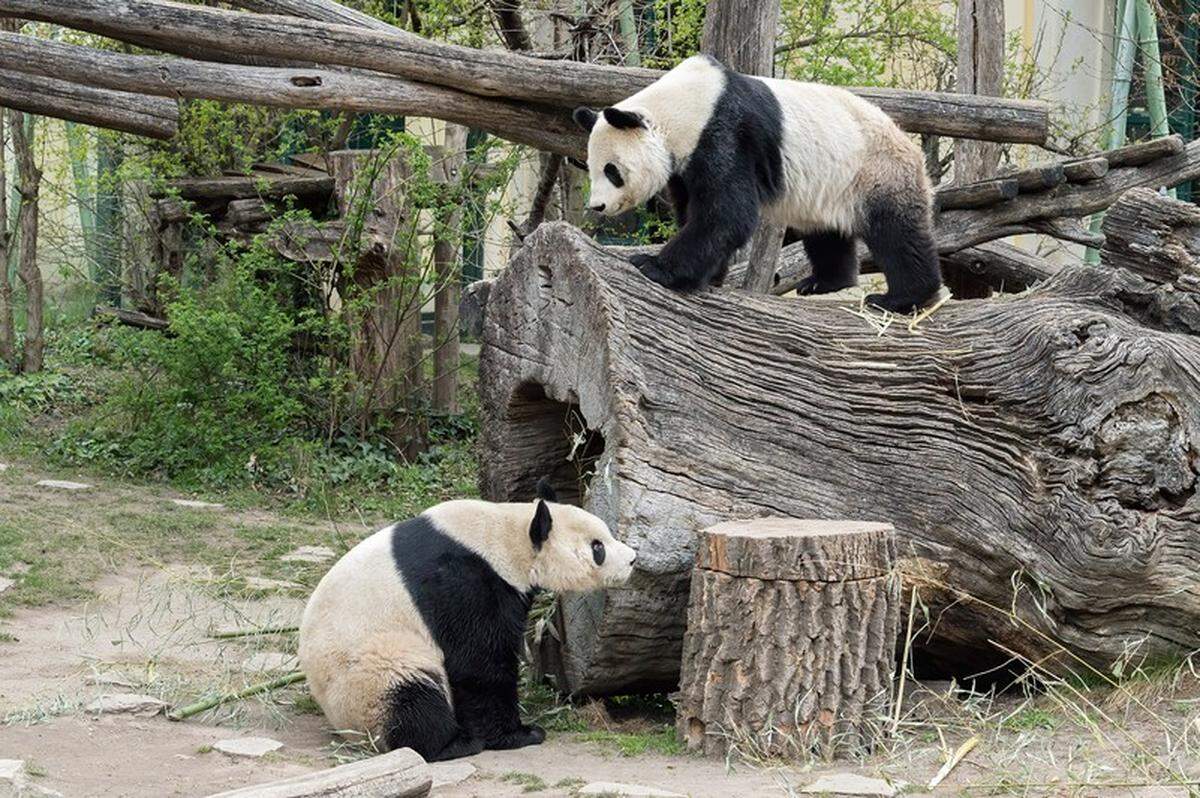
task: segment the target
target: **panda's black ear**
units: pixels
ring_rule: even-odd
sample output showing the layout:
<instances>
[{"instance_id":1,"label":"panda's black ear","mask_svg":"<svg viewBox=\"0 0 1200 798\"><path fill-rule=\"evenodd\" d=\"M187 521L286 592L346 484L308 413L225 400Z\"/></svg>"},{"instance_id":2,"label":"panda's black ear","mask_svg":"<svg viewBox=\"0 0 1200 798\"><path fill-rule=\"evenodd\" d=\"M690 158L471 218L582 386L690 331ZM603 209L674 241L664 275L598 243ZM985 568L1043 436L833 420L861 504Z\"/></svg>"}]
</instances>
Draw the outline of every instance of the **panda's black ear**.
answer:
<instances>
[{"instance_id":1,"label":"panda's black ear","mask_svg":"<svg viewBox=\"0 0 1200 798\"><path fill-rule=\"evenodd\" d=\"M608 107L603 110L603 114L607 122L615 128L622 129L630 129L645 126L645 120L643 116L636 112L622 110L614 107Z\"/></svg>"},{"instance_id":2,"label":"panda's black ear","mask_svg":"<svg viewBox=\"0 0 1200 798\"><path fill-rule=\"evenodd\" d=\"M548 476L544 476L538 480L535 488L537 497L548 502L558 502L556 491L550 481Z\"/></svg>"},{"instance_id":3,"label":"panda's black ear","mask_svg":"<svg viewBox=\"0 0 1200 798\"><path fill-rule=\"evenodd\" d=\"M548 506L544 500L538 499L530 530L530 536L532 544L535 550L539 549L548 538L552 527L552 520Z\"/></svg>"},{"instance_id":4,"label":"panda's black ear","mask_svg":"<svg viewBox=\"0 0 1200 798\"><path fill-rule=\"evenodd\" d=\"M597 113L590 108L584 107L577 107L573 113L573 119L580 128L586 132L590 132L593 128L598 118Z\"/></svg>"}]
</instances>

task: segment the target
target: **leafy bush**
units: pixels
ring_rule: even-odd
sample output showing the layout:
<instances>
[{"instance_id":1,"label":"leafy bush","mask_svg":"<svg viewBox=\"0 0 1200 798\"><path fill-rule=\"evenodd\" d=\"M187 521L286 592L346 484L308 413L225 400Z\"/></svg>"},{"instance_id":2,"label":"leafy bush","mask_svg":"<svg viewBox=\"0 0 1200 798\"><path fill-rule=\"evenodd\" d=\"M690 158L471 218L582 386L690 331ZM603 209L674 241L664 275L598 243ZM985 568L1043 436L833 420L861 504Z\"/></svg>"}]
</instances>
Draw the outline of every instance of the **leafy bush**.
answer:
<instances>
[{"instance_id":1,"label":"leafy bush","mask_svg":"<svg viewBox=\"0 0 1200 798\"><path fill-rule=\"evenodd\" d=\"M181 290L167 309L171 323L168 335L144 334L117 338L123 370L107 400L89 417L72 424L58 446L59 453L73 460L119 461L121 469L132 473L152 473L209 483L244 482L248 464L278 459L280 446L302 416L296 377L287 359L298 324L276 297L275 284L257 279L264 254L260 252L231 263L204 292Z\"/></svg>"}]
</instances>

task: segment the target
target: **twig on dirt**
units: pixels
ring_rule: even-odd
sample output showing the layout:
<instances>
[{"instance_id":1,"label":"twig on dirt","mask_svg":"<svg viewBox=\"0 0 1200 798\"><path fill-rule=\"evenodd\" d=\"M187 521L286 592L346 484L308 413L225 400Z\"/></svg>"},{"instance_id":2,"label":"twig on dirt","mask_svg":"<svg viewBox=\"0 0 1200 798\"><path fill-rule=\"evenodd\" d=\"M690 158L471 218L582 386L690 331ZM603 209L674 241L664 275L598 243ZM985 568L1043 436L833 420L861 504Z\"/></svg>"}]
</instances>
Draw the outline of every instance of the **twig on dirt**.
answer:
<instances>
[{"instance_id":1,"label":"twig on dirt","mask_svg":"<svg viewBox=\"0 0 1200 798\"><path fill-rule=\"evenodd\" d=\"M979 736L973 736L960 745L929 783L927 788L931 790L935 789L968 754L977 746L980 741Z\"/></svg>"},{"instance_id":2,"label":"twig on dirt","mask_svg":"<svg viewBox=\"0 0 1200 798\"><path fill-rule=\"evenodd\" d=\"M237 629L219 630L211 631L208 636L212 639L231 639L254 636L262 636L278 634L294 634L298 632L299 626L280 626L278 627L267 627L244 629Z\"/></svg>"},{"instance_id":3,"label":"twig on dirt","mask_svg":"<svg viewBox=\"0 0 1200 798\"><path fill-rule=\"evenodd\" d=\"M253 685L237 692L223 694L205 699L167 713L167 717L173 721L179 721L230 702L237 701L261 693L287 686L304 680L305 676L302 672L296 671L271 681Z\"/></svg>"},{"instance_id":4,"label":"twig on dirt","mask_svg":"<svg viewBox=\"0 0 1200 798\"><path fill-rule=\"evenodd\" d=\"M894 704L894 712L891 732L894 737L897 733L900 722L902 705L904 695L907 672L913 637L913 628L915 609L917 598L917 589L912 587L910 597L910 604L907 624L904 650L901 665L901 672Z\"/></svg>"}]
</instances>

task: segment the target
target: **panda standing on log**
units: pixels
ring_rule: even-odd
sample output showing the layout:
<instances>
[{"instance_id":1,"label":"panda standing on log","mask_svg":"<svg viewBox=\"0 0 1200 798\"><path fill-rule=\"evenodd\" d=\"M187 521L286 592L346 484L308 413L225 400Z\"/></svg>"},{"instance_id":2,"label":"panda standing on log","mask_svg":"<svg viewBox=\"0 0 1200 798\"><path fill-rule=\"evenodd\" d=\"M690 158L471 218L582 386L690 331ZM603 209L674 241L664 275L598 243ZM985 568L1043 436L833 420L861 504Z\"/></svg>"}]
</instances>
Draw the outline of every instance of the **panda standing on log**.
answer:
<instances>
[{"instance_id":1,"label":"panda standing on log","mask_svg":"<svg viewBox=\"0 0 1200 798\"><path fill-rule=\"evenodd\" d=\"M578 507L555 503L552 488L544 481L538 485L539 500L529 503L496 503L468 500L444 502L411 519L385 528L356 545L324 575L306 606L299 633L299 659L313 695L335 730L363 732L383 750L411 747L429 762L472 755L484 749L512 749L543 742L544 730L520 722L518 703L519 656L533 589L585 591L622 583L630 576L637 552L614 538L602 520Z\"/></svg>"},{"instance_id":2,"label":"panda standing on log","mask_svg":"<svg viewBox=\"0 0 1200 798\"><path fill-rule=\"evenodd\" d=\"M828 293L857 284L856 236L863 239L887 278L888 293L868 295L867 302L892 312L907 312L932 302L941 292L941 276L931 229L932 192L921 151L880 108L843 89L823 85L745 76L728 69L710 56L690 57L647 88L599 114L585 107L575 110L575 121L589 133L590 209L608 215L619 214L647 201L666 186L672 199L681 230L657 255L635 255L631 260L646 277L669 288L688 291L721 284L733 255L751 239L762 215L802 239L814 272L799 285L799 294Z\"/></svg>"}]
</instances>

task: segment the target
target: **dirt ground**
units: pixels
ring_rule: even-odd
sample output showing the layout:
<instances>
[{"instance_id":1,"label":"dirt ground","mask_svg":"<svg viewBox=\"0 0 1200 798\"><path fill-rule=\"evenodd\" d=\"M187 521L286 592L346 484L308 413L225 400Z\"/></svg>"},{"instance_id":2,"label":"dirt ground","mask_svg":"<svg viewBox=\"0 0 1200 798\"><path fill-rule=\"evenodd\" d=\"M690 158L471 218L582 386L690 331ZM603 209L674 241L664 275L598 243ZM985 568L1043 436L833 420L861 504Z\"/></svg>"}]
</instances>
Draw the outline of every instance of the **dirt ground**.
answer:
<instances>
[{"instance_id":1,"label":"dirt ground","mask_svg":"<svg viewBox=\"0 0 1200 798\"><path fill-rule=\"evenodd\" d=\"M80 493L36 488L35 481L52 475L16 465L0 473L0 576L13 583L0 597L0 758L23 759L38 785L72 796L200 796L328 767L364 755L333 736L302 684L274 691L175 722L156 716L97 714L86 707L105 694L142 693L177 707L202 697L270 679L293 668L294 634L284 633L216 640L214 630L295 626L308 591L331 561L307 564L283 559L295 545L324 545L340 551L371 529L371 523L339 525L282 517L254 508L178 508L165 490L80 478L96 486ZM1200 787L1200 684L1188 662L1115 692L1072 687L996 697L953 693L945 683L908 688L895 736L870 760L834 763L722 762L688 756L661 744L666 727L661 720L612 720L604 710L572 710L579 721L537 748L477 755L469 778L435 788L445 798L571 795L592 781L633 783L698 797L794 795L824 773L849 772L889 779L910 793L921 793L955 748L974 738L977 743L935 793L953 795L1087 795L1186 796ZM259 759L231 756L212 748L220 740L251 736L270 737L283 746ZM203 536L211 545L192 548L171 541L180 534ZM33 538L14 541L15 529Z\"/></svg>"}]
</instances>

